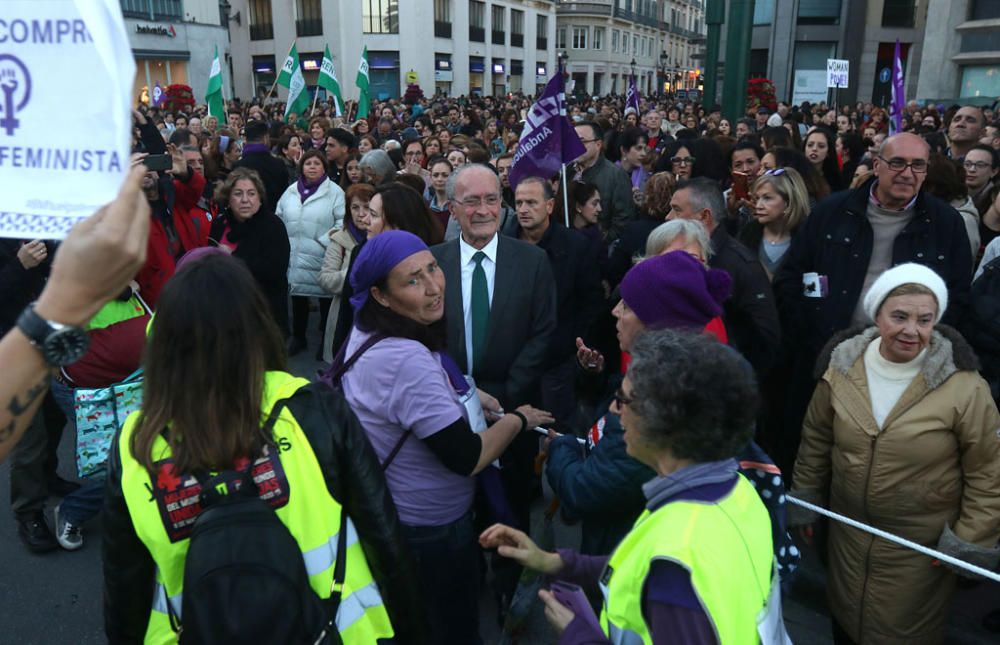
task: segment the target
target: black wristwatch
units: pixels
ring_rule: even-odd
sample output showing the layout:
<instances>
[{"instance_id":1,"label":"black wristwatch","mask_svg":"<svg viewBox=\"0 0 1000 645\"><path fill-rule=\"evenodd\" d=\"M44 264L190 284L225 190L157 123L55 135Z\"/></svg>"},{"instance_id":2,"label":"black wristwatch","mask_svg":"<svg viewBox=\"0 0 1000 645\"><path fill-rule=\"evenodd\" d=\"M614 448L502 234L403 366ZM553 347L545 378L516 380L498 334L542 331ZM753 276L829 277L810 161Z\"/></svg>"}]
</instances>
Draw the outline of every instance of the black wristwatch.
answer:
<instances>
[{"instance_id":1,"label":"black wristwatch","mask_svg":"<svg viewBox=\"0 0 1000 645\"><path fill-rule=\"evenodd\" d=\"M90 341L89 335L81 328L48 321L36 313L33 304L26 307L17 320L17 327L28 337L31 342L41 353L46 361L50 366L59 368L74 363L86 354Z\"/></svg>"}]
</instances>

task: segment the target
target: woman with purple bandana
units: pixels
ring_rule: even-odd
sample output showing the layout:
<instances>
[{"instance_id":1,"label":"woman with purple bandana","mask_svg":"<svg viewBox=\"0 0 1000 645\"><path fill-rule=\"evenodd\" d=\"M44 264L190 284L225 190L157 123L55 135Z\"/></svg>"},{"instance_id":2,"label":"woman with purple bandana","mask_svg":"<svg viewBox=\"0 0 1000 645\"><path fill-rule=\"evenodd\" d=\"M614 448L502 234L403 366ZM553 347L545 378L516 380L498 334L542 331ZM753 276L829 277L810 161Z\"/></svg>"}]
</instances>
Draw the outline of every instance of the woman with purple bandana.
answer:
<instances>
[{"instance_id":1,"label":"woman with purple bandana","mask_svg":"<svg viewBox=\"0 0 1000 645\"><path fill-rule=\"evenodd\" d=\"M446 325L444 318L445 277L425 243L411 233L392 229L372 238L361 248L350 274L355 325L342 353L335 361L330 373L335 382L338 375L346 399L361 422L382 465L409 544L415 554L432 635L430 643L480 643L478 631L479 557L471 511L477 474L496 460L518 433L552 421L551 415L526 405L505 414L495 399L482 391L473 391L458 367L445 353ZM494 423L484 430L483 410Z\"/></svg>"}]
</instances>

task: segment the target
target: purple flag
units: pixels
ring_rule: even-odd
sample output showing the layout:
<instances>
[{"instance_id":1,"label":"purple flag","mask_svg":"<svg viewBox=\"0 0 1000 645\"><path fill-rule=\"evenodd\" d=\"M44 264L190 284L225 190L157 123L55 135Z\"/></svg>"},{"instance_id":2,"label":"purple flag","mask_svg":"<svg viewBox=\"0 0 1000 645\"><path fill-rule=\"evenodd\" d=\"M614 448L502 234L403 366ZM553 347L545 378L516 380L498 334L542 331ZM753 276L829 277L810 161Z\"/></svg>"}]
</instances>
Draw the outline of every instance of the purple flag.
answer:
<instances>
[{"instance_id":1,"label":"purple flag","mask_svg":"<svg viewBox=\"0 0 1000 645\"><path fill-rule=\"evenodd\" d=\"M640 111L640 102L639 93L637 89L634 74L630 76L629 85L627 89L626 100L626 111L630 108L634 109L637 116L641 116Z\"/></svg>"},{"instance_id":2,"label":"purple flag","mask_svg":"<svg viewBox=\"0 0 1000 645\"><path fill-rule=\"evenodd\" d=\"M525 177L536 176L547 179L560 172L563 165L570 163L587 151L566 116L564 80L561 68L550 80L542 94L529 110L509 175L510 184L513 189Z\"/></svg>"},{"instance_id":3,"label":"purple flag","mask_svg":"<svg viewBox=\"0 0 1000 645\"><path fill-rule=\"evenodd\" d=\"M890 108L890 135L897 133L902 131L902 119L905 103L905 96L903 67L901 57L901 48L899 40L897 38L895 45L893 64L893 69L891 82L892 96L892 100Z\"/></svg>"}]
</instances>

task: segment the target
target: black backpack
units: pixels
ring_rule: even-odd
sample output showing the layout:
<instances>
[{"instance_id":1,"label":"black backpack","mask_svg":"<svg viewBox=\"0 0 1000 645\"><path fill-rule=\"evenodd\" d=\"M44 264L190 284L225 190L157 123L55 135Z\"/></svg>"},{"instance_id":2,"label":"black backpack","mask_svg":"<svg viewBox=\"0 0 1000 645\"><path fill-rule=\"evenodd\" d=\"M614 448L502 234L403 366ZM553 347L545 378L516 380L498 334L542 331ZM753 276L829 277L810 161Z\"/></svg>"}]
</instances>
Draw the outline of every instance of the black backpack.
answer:
<instances>
[{"instance_id":1,"label":"black backpack","mask_svg":"<svg viewBox=\"0 0 1000 645\"><path fill-rule=\"evenodd\" d=\"M332 596L329 600L322 599L311 588L299 545L271 507L260 498L252 474L254 463L252 459L244 471L226 471L210 477L203 473L194 475L200 483L202 511L193 526L185 566L181 617L177 617L168 601L171 625L178 634L180 644L227 644L239 642L270 643L341 643L340 635L334 623L344 576L346 553L346 511L342 510ZM282 400L275 405L263 429L268 437L286 401ZM236 491L230 494L220 493L216 486L225 490L234 479L240 482Z\"/></svg>"}]
</instances>

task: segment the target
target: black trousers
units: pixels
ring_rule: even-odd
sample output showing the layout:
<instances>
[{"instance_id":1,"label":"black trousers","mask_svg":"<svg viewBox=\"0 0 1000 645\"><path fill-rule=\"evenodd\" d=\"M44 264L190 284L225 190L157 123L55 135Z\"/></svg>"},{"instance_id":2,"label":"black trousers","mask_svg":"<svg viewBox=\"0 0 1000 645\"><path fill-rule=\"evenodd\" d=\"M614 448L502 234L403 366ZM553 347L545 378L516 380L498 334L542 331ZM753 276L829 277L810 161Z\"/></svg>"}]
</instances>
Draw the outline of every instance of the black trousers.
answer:
<instances>
[{"instance_id":1,"label":"black trousers","mask_svg":"<svg viewBox=\"0 0 1000 645\"><path fill-rule=\"evenodd\" d=\"M306 337L306 333L310 312L310 301L312 298L308 296L292 296L292 334L294 337L304 341ZM319 329L322 334L324 332L332 298L316 298L319 303L319 310L320 316Z\"/></svg>"},{"instance_id":2,"label":"black trousers","mask_svg":"<svg viewBox=\"0 0 1000 645\"><path fill-rule=\"evenodd\" d=\"M48 391L39 410L21 440L14 449L10 457L11 509L17 517L43 510L48 496L49 481L55 478L58 464L57 450L66 422L66 418L50 392Z\"/></svg>"}]
</instances>

